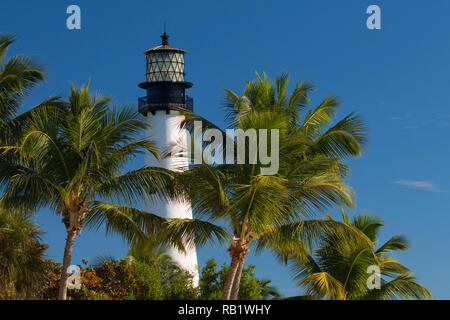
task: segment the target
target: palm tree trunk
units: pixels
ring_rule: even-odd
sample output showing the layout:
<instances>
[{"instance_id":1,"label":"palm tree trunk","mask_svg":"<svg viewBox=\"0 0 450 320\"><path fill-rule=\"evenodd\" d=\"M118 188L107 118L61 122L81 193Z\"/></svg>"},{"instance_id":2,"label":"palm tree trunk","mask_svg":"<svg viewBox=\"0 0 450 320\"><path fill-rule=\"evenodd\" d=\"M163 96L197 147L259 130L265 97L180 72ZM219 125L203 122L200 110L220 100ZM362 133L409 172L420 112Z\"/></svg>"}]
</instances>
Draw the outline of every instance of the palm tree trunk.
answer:
<instances>
[{"instance_id":1,"label":"palm tree trunk","mask_svg":"<svg viewBox=\"0 0 450 320\"><path fill-rule=\"evenodd\" d=\"M63 264L61 276L59 287L58 300L66 300L67 294L68 280L69 274L67 271L70 265L71 261L72 252L76 235L76 228L69 228L67 231L67 237L65 247L63 260Z\"/></svg>"},{"instance_id":2,"label":"palm tree trunk","mask_svg":"<svg viewBox=\"0 0 450 320\"><path fill-rule=\"evenodd\" d=\"M233 285L234 280L239 266L239 258L233 255L232 258L229 271L227 277L224 287L223 295L222 296L222 300L230 300L231 292Z\"/></svg>"},{"instance_id":3,"label":"palm tree trunk","mask_svg":"<svg viewBox=\"0 0 450 320\"><path fill-rule=\"evenodd\" d=\"M230 301L231 300L238 300L239 290L240 282L244 265L244 258L245 260L244 256L239 263L234 279L233 284L231 291Z\"/></svg>"}]
</instances>

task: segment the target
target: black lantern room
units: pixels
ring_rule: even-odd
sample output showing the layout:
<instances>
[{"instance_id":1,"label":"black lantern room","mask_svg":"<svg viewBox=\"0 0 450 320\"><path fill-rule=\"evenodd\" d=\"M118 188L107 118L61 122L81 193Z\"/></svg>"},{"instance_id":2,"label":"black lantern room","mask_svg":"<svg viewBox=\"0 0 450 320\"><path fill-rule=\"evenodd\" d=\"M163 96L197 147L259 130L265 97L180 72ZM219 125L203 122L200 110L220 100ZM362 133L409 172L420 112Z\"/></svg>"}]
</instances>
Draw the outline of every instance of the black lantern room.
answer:
<instances>
[{"instance_id":1,"label":"black lantern room","mask_svg":"<svg viewBox=\"0 0 450 320\"><path fill-rule=\"evenodd\" d=\"M144 52L147 60L146 73L146 82L140 83L139 87L147 90L147 96L138 99L139 111L146 116L149 111L153 114L159 110L164 110L168 113L172 110L181 107L193 111L193 99L185 94L185 89L192 87L192 83L184 81L185 74L184 71L184 56L187 52L184 50L169 45L168 40L169 36L164 32L161 45L149 49Z\"/></svg>"}]
</instances>

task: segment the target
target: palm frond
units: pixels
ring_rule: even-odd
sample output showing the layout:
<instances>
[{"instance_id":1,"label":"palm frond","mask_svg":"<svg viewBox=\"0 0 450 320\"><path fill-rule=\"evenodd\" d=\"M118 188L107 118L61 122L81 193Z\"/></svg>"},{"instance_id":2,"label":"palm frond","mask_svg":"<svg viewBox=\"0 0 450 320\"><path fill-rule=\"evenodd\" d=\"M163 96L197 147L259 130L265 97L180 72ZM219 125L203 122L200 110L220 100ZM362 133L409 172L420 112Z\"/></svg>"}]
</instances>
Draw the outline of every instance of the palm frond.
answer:
<instances>
[{"instance_id":1,"label":"palm frond","mask_svg":"<svg viewBox=\"0 0 450 320\"><path fill-rule=\"evenodd\" d=\"M313 273L306 277L302 280L302 284L304 287L307 294L313 296L319 296L328 297L333 300L341 300L345 299L345 291L341 283L331 275L325 272L321 272L319 273Z\"/></svg>"},{"instance_id":2,"label":"palm frond","mask_svg":"<svg viewBox=\"0 0 450 320\"><path fill-rule=\"evenodd\" d=\"M121 235L126 240L130 243L134 243L144 241L150 237L155 236L162 230L165 228L166 220L154 214L149 213L145 211L130 207L121 205L110 204L98 201L94 201L91 206L90 206L86 215L86 225L92 229L97 230L103 225L105 226L107 234L113 233Z\"/></svg>"},{"instance_id":3,"label":"palm frond","mask_svg":"<svg viewBox=\"0 0 450 320\"><path fill-rule=\"evenodd\" d=\"M99 196L110 199L121 199L129 204L136 203L143 199L150 201L154 200L156 197L163 198L169 197L172 178L173 173L169 170L157 167L142 167L142 168L128 172L118 176L110 178L101 184L96 191Z\"/></svg>"},{"instance_id":4,"label":"palm frond","mask_svg":"<svg viewBox=\"0 0 450 320\"><path fill-rule=\"evenodd\" d=\"M386 253L386 252L399 250L403 251L408 250L409 246L407 238L401 235L396 235L392 237L380 247L380 248L376 250L376 254Z\"/></svg>"},{"instance_id":5,"label":"palm frond","mask_svg":"<svg viewBox=\"0 0 450 320\"><path fill-rule=\"evenodd\" d=\"M213 245L217 243L222 243L226 240L232 237L221 227L206 221L195 219L177 219L173 218L170 219L166 230L162 238L172 239L172 242L177 242L178 249L183 251L187 248L192 248L194 245L198 247L204 246L207 242Z\"/></svg>"},{"instance_id":6,"label":"palm frond","mask_svg":"<svg viewBox=\"0 0 450 320\"><path fill-rule=\"evenodd\" d=\"M415 277L402 275L390 281L382 283L380 289L374 289L370 291L368 295L363 298L370 300L397 300L401 299L410 300L427 300L434 299L430 291L417 283Z\"/></svg>"}]
</instances>

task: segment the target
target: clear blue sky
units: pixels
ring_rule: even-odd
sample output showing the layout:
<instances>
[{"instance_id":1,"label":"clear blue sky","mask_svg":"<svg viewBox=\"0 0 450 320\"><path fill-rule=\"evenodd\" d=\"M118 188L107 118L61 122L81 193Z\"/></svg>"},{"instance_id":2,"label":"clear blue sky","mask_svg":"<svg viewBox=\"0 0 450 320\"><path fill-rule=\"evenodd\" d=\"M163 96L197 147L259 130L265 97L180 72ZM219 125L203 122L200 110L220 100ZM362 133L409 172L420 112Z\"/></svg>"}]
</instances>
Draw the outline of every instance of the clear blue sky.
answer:
<instances>
[{"instance_id":1,"label":"clear blue sky","mask_svg":"<svg viewBox=\"0 0 450 320\"><path fill-rule=\"evenodd\" d=\"M370 211L382 216L386 224L382 239L398 233L406 235L411 241L411 250L400 255L402 261L414 271L422 284L430 289L436 298L449 298L450 276L448 272L450 260L450 171L448 167L450 148L450 27L448 23L450 4L447 0L419 1L342 0L316 1L234 1L32 1L2 0L0 15L0 31L14 32L19 40L9 52L35 55L48 69L48 82L36 89L26 103L25 109L51 95L67 94L69 82L81 84L91 77L93 87L113 96L116 103L135 102L145 93L136 85L144 80L145 64L144 50L159 43L163 24L167 22L171 44L188 50L186 61L187 80L195 84L188 94L195 98L195 111L216 123L223 124L223 113L220 107L222 87L238 91L242 90L245 80L253 79L255 71L266 72L273 77L284 71L291 72L292 80L307 79L317 84L318 90L312 98L316 104L329 93L336 93L344 103L339 112L340 117L356 109L369 121L371 142L362 158L352 161L353 173L350 181L357 194L355 212ZM124 256L127 246L117 237L105 238L103 232L96 233L85 231L75 244L73 261L79 264L82 258L92 261L96 255L110 253L119 258ZM270 277L286 296L300 293L289 277L288 269L276 263L270 253L248 259L257 266L257 276ZM51 245L46 255L60 261L63 253L65 231L59 217L45 211L37 213L37 220L47 233L43 239ZM66 7L72 4L80 5L82 13L82 30L70 32L66 27ZM380 5L382 12L382 30L370 32L366 27L366 8L372 4ZM207 248L199 251L201 265L212 256L220 262L229 260L223 248L216 250Z\"/></svg>"}]
</instances>

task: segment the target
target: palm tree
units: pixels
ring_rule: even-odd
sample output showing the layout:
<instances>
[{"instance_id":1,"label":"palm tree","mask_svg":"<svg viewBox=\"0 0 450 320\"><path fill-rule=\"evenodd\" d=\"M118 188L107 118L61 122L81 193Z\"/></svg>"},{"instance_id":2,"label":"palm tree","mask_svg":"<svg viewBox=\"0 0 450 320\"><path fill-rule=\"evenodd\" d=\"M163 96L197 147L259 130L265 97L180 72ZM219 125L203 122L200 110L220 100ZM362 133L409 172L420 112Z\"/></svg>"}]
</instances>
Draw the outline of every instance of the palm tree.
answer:
<instances>
[{"instance_id":1,"label":"palm tree","mask_svg":"<svg viewBox=\"0 0 450 320\"><path fill-rule=\"evenodd\" d=\"M6 148L10 158L0 169L0 181L6 188L1 202L8 207L37 210L43 207L48 207L61 216L67 232L58 299L66 299L68 272L75 239L81 232L86 222L92 228L98 229L101 225L105 225L107 233L115 232L120 234L131 243L137 242L163 227L164 219L133 207L132 204L137 203L145 196L152 200L156 195L161 195L171 176L169 171L159 168L146 167L122 173L129 160L144 152L149 152L159 159L159 154L154 144L148 139L135 138L148 126L129 105L122 108L109 106L110 98L93 97L89 94L89 84L80 88L72 86L68 102L55 108L42 108L31 117L27 117L19 138Z\"/></svg>"},{"instance_id":2,"label":"palm tree","mask_svg":"<svg viewBox=\"0 0 450 320\"><path fill-rule=\"evenodd\" d=\"M10 125L11 120L16 116L25 96L34 87L45 79L43 68L30 57L22 56L14 56L5 61L7 51L10 45L15 42L14 37L10 34L0 33L0 127L3 133L5 126Z\"/></svg>"},{"instance_id":3,"label":"palm tree","mask_svg":"<svg viewBox=\"0 0 450 320\"><path fill-rule=\"evenodd\" d=\"M6 54L10 45L16 41L11 34L0 33L0 133L0 146L8 145L10 140L15 139L22 126L25 119L36 111L47 108L59 107L58 97L51 98L44 101L30 110L19 115L18 111L25 98L34 87L45 80L43 68L35 60L30 57L24 56L13 56L6 60ZM0 165L7 160L7 154L3 153L0 159Z\"/></svg>"},{"instance_id":4,"label":"palm tree","mask_svg":"<svg viewBox=\"0 0 450 320\"><path fill-rule=\"evenodd\" d=\"M37 225L31 219L31 215L20 212L15 212L2 209L0 211L0 296L6 299L13 298L22 298L29 297L32 293L35 286L39 280L44 268L42 257L48 245L40 244L40 237L43 233Z\"/></svg>"},{"instance_id":5,"label":"palm tree","mask_svg":"<svg viewBox=\"0 0 450 320\"><path fill-rule=\"evenodd\" d=\"M275 299L279 299L283 297L282 295L275 286L272 286L271 282L273 282L269 279L262 279L261 281L260 279L260 284L263 288L263 294L262 292L263 298L264 300Z\"/></svg>"},{"instance_id":6,"label":"palm tree","mask_svg":"<svg viewBox=\"0 0 450 320\"><path fill-rule=\"evenodd\" d=\"M29 117L33 117L35 113L43 111L53 111L59 109L62 104L59 97L54 97L47 99L23 113L19 114L19 109L25 98L35 86L44 81L45 77L43 67L36 62L33 58L25 56L13 56L6 60L6 54L10 45L14 43L15 39L11 34L5 33L0 33L0 135L0 168L5 163L11 160L10 148L7 146L17 143L17 139L23 127L24 123Z\"/></svg>"},{"instance_id":7,"label":"palm tree","mask_svg":"<svg viewBox=\"0 0 450 320\"><path fill-rule=\"evenodd\" d=\"M9 154L4 147L17 137L17 133L22 126L25 119L37 111L48 108L50 104L54 107L59 107L58 97L48 99L24 113L18 114L21 105L26 97L34 87L45 80L44 68L31 57L15 55L6 60L6 55L9 48L16 40L12 34L0 33L0 143L2 151L0 159L0 166L1 170L5 169L5 165L9 160ZM42 267L40 259L47 245L39 245L39 236L43 233L30 219L30 212L23 211L0 209L1 228L0 234L2 263L1 269L3 289L8 288L17 294L29 295ZM13 282L13 287L9 286Z\"/></svg>"},{"instance_id":8,"label":"palm tree","mask_svg":"<svg viewBox=\"0 0 450 320\"><path fill-rule=\"evenodd\" d=\"M230 242L229 251L231 258L230 268L222 299L237 299L240 279L245 258L252 243L256 243L256 253L265 248L275 251L288 247L310 246L321 241L321 237L327 233L336 235L346 230L356 236L358 232L344 224L326 219L303 220L318 210L322 210L334 204L352 206L352 192L344 180L349 168L342 163L345 159L361 155L362 145L366 142L365 124L359 116L350 114L332 127L327 129L335 115L335 110L339 104L335 96L329 96L316 108L309 107L309 93L314 89L309 83L299 82L291 94L287 95L288 75L282 75L272 83L265 74L263 78L257 75L257 79L248 83L241 96L227 90L225 106L230 127L243 130L254 129L279 129L279 169L277 175L265 176L261 174L262 163L215 165L194 165L192 169L178 175L179 185L191 202L198 217L222 224L211 226L200 220L172 220L173 233L201 243L209 236L215 234L219 239L228 238ZM214 128L226 135L224 131L196 114L185 111L186 119L184 125L190 130L196 121L202 121L203 130ZM309 108L305 116L301 118L300 111Z\"/></svg>"},{"instance_id":9,"label":"palm tree","mask_svg":"<svg viewBox=\"0 0 450 320\"><path fill-rule=\"evenodd\" d=\"M138 243L134 243L130 248L127 254L127 257L130 261L135 260L151 265L153 264L158 265L168 270L173 269L178 267L175 261L173 261L170 255L167 250L164 246L159 244L160 239L153 238L151 239L147 239Z\"/></svg>"},{"instance_id":10,"label":"palm tree","mask_svg":"<svg viewBox=\"0 0 450 320\"><path fill-rule=\"evenodd\" d=\"M316 299L355 300L433 299L431 293L425 288L417 283L410 270L391 254L399 250L403 251L408 249L408 243L405 237L396 234L377 248L370 247L360 243L356 243L350 239L338 239L334 237L328 237L322 246L315 250L313 254L296 256L291 254L289 262L295 278L308 295L302 298ZM360 230L375 243L377 243L377 237L383 224L382 220L370 214L361 214L354 217L353 221L349 221L347 215L343 212L344 223ZM380 279L375 279L376 275L374 271L380 272ZM379 288L376 287L378 281Z\"/></svg>"}]
</instances>

